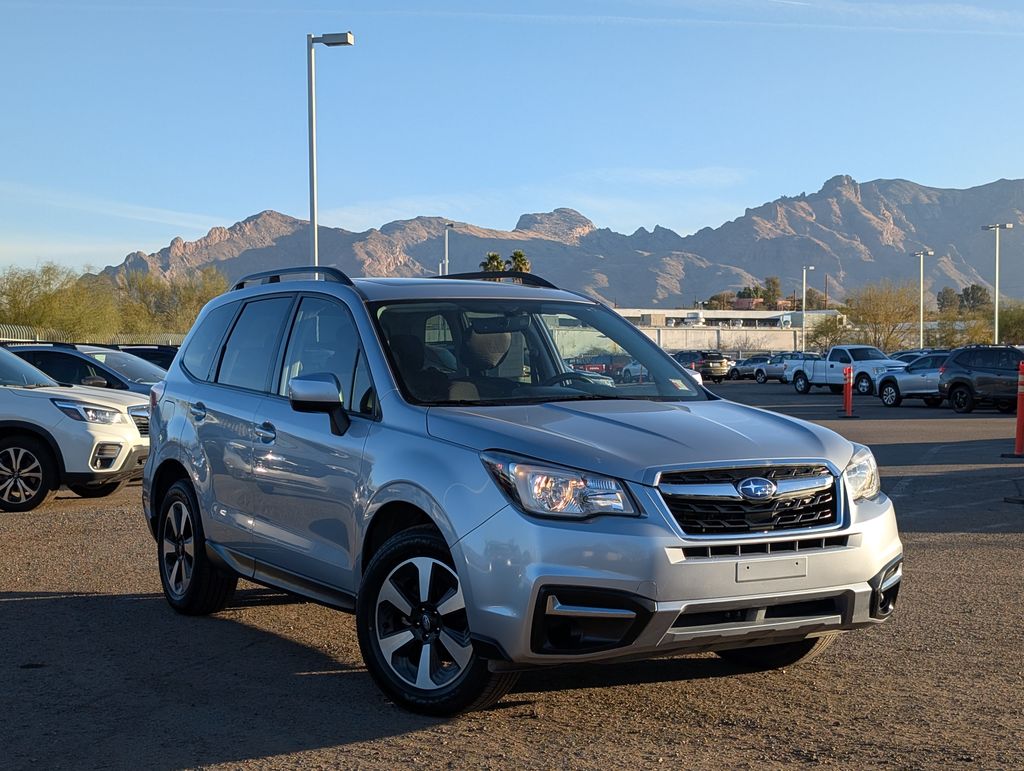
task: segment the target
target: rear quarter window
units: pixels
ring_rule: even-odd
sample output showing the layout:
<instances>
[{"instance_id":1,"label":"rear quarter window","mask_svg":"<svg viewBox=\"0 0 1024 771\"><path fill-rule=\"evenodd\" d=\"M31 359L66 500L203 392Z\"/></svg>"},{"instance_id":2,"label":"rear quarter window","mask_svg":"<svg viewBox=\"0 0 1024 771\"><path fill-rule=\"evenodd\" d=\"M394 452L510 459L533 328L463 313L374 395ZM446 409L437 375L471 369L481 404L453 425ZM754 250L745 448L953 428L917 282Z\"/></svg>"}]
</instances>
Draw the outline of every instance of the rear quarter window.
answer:
<instances>
[{"instance_id":1,"label":"rear quarter window","mask_svg":"<svg viewBox=\"0 0 1024 771\"><path fill-rule=\"evenodd\" d=\"M200 322L182 355L182 365L189 374L200 380L206 381L210 380L211 372L221 342L227 329L237 310L239 302L232 302L218 307L210 311Z\"/></svg>"}]
</instances>

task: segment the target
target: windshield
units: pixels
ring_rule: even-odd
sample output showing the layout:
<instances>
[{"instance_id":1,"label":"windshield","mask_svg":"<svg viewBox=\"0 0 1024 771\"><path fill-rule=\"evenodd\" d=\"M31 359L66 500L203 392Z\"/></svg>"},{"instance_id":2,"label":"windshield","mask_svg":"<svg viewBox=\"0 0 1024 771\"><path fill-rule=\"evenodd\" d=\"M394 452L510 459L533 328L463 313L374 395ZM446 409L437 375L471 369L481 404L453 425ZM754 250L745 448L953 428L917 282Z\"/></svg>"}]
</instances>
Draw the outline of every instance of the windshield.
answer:
<instances>
[{"instance_id":1,"label":"windshield","mask_svg":"<svg viewBox=\"0 0 1024 771\"><path fill-rule=\"evenodd\" d=\"M163 380L166 376L166 370L134 355L120 351L110 350L88 351L87 355L104 364L132 382L143 384L154 384Z\"/></svg>"},{"instance_id":2,"label":"windshield","mask_svg":"<svg viewBox=\"0 0 1024 771\"><path fill-rule=\"evenodd\" d=\"M849 351L854 361L883 360L887 360L889 357L877 348L869 347L871 348L850 348Z\"/></svg>"},{"instance_id":3,"label":"windshield","mask_svg":"<svg viewBox=\"0 0 1024 771\"><path fill-rule=\"evenodd\" d=\"M59 385L56 381L23 360L6 350L0 349L0 386L11 387L58 387Z\"/></svg>"},{"instance_id":4,"label":"windshield","mask_svg":"<svg viewBox=\"0 0 1024 771\"><path fill-rule=\"evenodd\" d=\"M409 402L430 405L500 405L596 399L638 399L668 401L705 400L707 396L682 367L632 325L603 306L582 303L534 301L509 299L391 302L372 306L396 380ZM592 372L606 377L587 377Z\"/></svg>"}]
</instances>

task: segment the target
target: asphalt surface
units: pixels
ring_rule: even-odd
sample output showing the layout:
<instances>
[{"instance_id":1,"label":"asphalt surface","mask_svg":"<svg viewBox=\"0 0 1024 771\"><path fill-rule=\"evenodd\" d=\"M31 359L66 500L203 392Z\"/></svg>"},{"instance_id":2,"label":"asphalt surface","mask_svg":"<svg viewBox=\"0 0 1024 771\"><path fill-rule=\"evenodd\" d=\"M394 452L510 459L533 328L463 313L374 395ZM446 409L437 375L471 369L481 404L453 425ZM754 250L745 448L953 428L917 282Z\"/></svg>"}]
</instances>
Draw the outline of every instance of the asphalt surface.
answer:
<instances>
[{"instance_id":1,"label":"asphalt surface","mask_svg":"<svg viewBox=\"0 0 1024 771\"><path fill-rule=\"evenodd\" d=\"M1004 502L1005 496L1024 496L1024 464L999 456L1012 450L1014 419L992 411L962 416L910 402L890 410L871 397L855 399L856 420L839 419L840 397L822 391L799 397L790 386L744 382L711 387L724 397L816 421L873 447L882 466L883 488L895 501L906 550L906 577L896 617L884 626L845 635L815 662L776 673L740 673L710 654L528 673L496 708L447 720L419 717L395 708L374 688L360 660L351 617L244 583L226 612L198 620L174 615L162 598L155 565L155 546L143 527L137 486L98 502L63 493L40 511L0 515L0 768L174 768L198 766L340 768L607 768L637 766L768 768L819 765L849 768L1024 768L1024 506Z\"/></svg>"}]
</instances>

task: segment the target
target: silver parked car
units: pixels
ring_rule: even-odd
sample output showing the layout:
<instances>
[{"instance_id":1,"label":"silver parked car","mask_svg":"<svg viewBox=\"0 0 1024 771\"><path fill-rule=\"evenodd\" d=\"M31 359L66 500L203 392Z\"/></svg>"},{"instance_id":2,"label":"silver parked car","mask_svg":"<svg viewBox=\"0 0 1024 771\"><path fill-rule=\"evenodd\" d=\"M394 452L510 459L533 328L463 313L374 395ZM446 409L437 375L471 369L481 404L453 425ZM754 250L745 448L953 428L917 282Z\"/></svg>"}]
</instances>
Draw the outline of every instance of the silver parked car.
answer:
<instances>
[{"instance_id":1,"label":"silver parked car","mask_svg":"<svg viewBox=\"0 0 1024 771\"><path fill-rule=\"evenodd\" d=\"M165 598L180 614L209 614L229 603L239 575L353 613L365 666L381 689L400 706L428 714L448 714L492 703L506 693L522 668L710 650L745 667L785 667L819 654L840 632L881 623L892 614L901 582L902 551L892 504L881 490L872 451L817 425L730 403L699 387L688 372L641 332L605 306L529 275L514 285L497 281L501 274L467 274L430 279L349 279L336 269L318 268L322 280L280 280L302 270L295 268L251 276L205 307L152 400L151 454L145 468L143 502ZM632 356L648 374L642 383L598 383L565 366L563 348Z\"/></svg>"},{"instance_id":2,"label":"silver parked car","mask_svg":"<svg viewBox=\"0 0 1024 771\"><path fill-rule=\"evenodd\" d=\"M771 356L767 355L754 355L731 365L727 375L730 380L749 379L754 379L758 365L764 365L770 360Z\"/></svg>"},{"instance_id":3,"label":"silver parked car","mask_svg":"<svg viewBox=\"0 0 1024 771\"><path fill-rule=\"evenodd\" d=\"M905 369L887 373L880 378L878 384L878 396L886 407L898 407L905 398L921 398L928 407L937 407L944 401L938 390L940 368L949 356L948 352L923 354L910 362Z\"/></svg>"}]
</instances>

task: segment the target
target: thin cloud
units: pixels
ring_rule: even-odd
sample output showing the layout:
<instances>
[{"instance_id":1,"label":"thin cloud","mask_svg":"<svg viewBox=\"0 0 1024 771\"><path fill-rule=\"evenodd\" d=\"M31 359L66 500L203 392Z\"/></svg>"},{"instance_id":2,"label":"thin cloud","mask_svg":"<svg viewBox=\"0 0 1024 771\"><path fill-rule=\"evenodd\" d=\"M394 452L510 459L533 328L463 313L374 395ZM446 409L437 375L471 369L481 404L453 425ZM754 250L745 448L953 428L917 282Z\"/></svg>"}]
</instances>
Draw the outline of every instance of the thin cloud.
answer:
<instances>
[{"instance_id":1,"label":"thin cloud","mask_svg":"<svg viewBox=\"0 0 1024 771\"><path fill-rule=\"evenodd\" d=\"M204 231L224 222L223 217L144 206L74 193L31 186L14 182L0 181L0 201L5 199L18 204L32 203L48 207L81 211L117 218L170 225L196 231Z\"/></svg>"}]
</instances>

